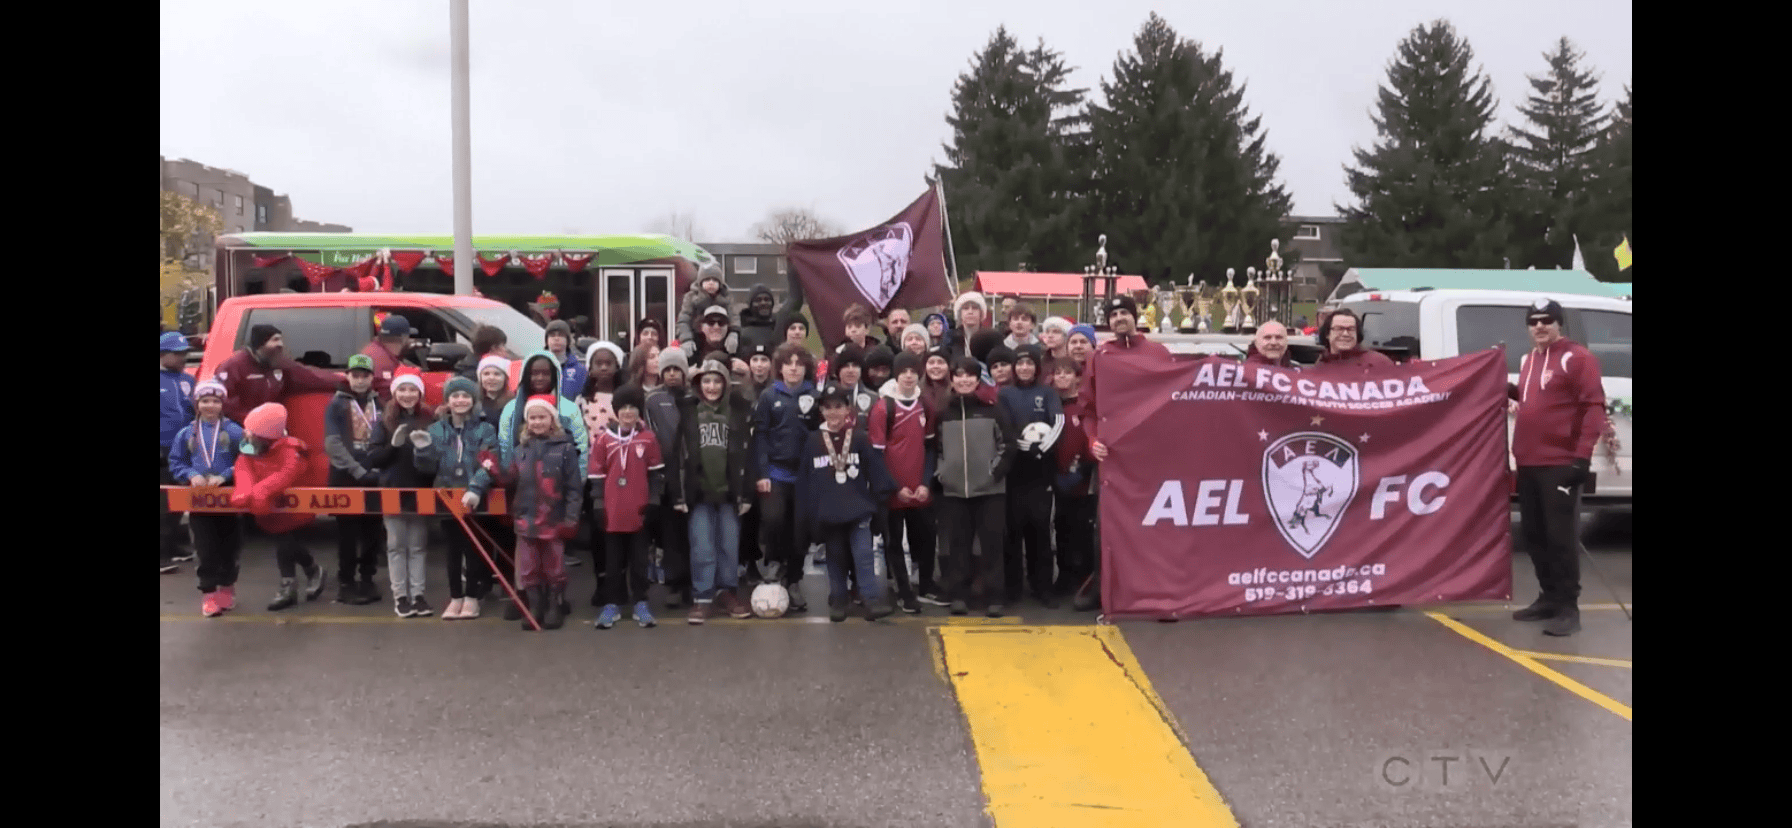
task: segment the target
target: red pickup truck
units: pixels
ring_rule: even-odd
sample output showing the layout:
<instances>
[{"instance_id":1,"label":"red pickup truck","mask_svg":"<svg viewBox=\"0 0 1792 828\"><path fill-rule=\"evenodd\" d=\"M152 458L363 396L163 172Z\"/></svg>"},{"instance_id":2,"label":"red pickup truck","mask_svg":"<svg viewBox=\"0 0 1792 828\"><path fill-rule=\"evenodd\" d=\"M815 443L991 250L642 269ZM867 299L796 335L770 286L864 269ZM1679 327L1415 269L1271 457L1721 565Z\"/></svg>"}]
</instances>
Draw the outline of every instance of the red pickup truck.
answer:
<instances>
[{"instance_id":1,"label":"red pickup truck","mask_svg":"<svg viewBox=\"0 0 1792 828\"><path fill-rule=\"evenodd\" d=\"M514 388L521 362L514 358L541 346L545 329L530 318L503 303L469 296L396 292L342 293L282 293L241 296L225 300L216 311L195 376L199 379L210 378L225 359L246 347L251 326L271 323L282 332L287 355L304 365L339 374L346 366L348 358L364 349L377 332L376 314L403 315L417 332L404 358L422 370L428 405L442 402L442 389L456 365L469 354L473 330L484 323L505 330L513 357L510 372ZM332 395L327 393L292 394L283 402L289 410L288 430L313 449L309 466L296 486L327 486L329 463L323 451L325 410Z\"/></svg>"}]
</instances>

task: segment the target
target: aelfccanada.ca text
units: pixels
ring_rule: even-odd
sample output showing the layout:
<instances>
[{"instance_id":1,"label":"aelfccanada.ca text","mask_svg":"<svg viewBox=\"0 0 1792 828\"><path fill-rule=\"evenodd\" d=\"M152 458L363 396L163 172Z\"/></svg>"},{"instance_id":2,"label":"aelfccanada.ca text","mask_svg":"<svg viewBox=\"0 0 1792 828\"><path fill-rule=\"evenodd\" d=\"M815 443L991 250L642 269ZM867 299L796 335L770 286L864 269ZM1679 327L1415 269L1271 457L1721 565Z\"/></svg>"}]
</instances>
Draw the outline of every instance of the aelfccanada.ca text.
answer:
<instances>
[{"instance_id":1,"label":"aelfccanada.ca text","mask_svg":"<svg viewBox=\"0 0 1792 828\"><path fill-rule=\"evenodd\" d=\"M1272 402L1351 410L1378 410L1438 402L1449 399L1450 392L1431 392L1420 377L1375 379L1355 381L1319 380L1276 369L1239 364L1211 363L1202 364L1189 388L1171 393L1172 401L1249 401Z\"/></svg>"}]
</instances>

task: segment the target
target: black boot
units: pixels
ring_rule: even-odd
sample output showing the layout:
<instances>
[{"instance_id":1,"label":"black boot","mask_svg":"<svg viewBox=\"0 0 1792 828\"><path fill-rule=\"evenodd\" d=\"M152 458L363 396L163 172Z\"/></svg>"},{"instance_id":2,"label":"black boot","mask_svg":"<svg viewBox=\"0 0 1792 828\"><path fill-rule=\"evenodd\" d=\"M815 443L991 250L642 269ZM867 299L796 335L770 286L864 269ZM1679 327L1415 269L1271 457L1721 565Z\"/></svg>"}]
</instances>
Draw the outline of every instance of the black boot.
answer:
<instances>
[{"instance_id":1,"label":"black boot","mask_svg":"<svg viewBox=\"0 0 1792 828\"><path fill-rule=\"evenodd\" d=\"M1557 604L1547 596L1539 596L1530 606L1514 612L1512 616L1514 620L1523 621L1535 621L1548 620L1557 616L1560 610Z\"/></svg>"},{"instance_id":2,"label":"black boot","mask_svg":"<svg viewBox=\"0 0 1792 828\"><path fill-rule=\"evenodd\" d=\"M518 595L525 604L529 615L524 617L519 609L519 619L521 628L525 630L532 630L536 628L530 625L530 616L539 624L543 621L546 599L545 587L529 587Z\"/></svg>"},{"instance_id":3,"label":"black boot","mask_svg":"<svg viewBox=\"0 0 1792 828\"><path fill-rule=\"evenodd\" d=\"M1570 605L1559 609L1544 627L1544 633L1550 636L1565 637L1573 634L1581 629L1578 607Z\"/></svg>"},{"instance_id":4,"label":"black boot","mask_svg":"<svg viewBox=\"0 0 1792 828\"><path fill-rule=\"evenodd\" d=\"M552 589L545 602L546 606L541 619L541 624L544 629L559 629L563 626L566 616L564 589L556 587Z\"/></svg>"}]
</instances>

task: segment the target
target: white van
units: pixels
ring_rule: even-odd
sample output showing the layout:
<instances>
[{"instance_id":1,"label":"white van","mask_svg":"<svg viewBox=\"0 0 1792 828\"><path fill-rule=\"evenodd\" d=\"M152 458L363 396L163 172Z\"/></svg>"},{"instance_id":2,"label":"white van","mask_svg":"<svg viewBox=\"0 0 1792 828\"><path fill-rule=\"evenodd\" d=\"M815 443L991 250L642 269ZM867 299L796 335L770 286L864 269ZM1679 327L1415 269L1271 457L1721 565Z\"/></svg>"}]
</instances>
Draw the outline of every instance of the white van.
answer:
<instances>
[{"instance_id":1,"label":"white van","mask_svg":"<svg viewBox=\"0 0 1792 828\"><path fill-rule=\"evenodd\" d=\"M1344 297L1337 306L1352 310L1361 318L1365 336L1364 347L1380 350L1398 360L1406 358L1435 359L1456 356L1505 343L1509 381L1517 383L1521 357L1531 349L1526 322L1528 308L1542 295L1563 306L1565 336L1584 345L1598 359L1608 410L1618 440L1615 465L1602 442L1591 458L1596 490L1583 499L1590 504L1630 505L1634 472L1631 439L1632 355L1631 301L1610 297L1513 291L1421 288L1409 290L1361 292Z\"/></svg>"}]
</instances>

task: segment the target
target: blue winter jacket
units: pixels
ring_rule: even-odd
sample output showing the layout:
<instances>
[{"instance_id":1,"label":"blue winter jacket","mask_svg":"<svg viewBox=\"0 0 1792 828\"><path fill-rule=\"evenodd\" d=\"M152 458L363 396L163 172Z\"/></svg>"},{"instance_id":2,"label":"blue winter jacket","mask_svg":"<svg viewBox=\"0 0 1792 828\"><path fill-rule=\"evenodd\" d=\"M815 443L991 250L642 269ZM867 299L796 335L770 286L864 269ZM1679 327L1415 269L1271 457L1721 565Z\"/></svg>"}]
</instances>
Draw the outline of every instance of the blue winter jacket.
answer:
<instances>
[{"instance_id":1,"label":"blue winter jacket","mask_svg":"<svg viewBox=\"0 0 1792 828\"><path fill-rule=\"evenodd\" d=\"M852 523L871 517L899 488L888 472L881 453L874 449L865 433L855 428L846 431L851 443L848 458L849 477L843 482L838 477L819 430L808 436L797 489L799 526L815 532L820 524Z\"/></svg>"},{"instance_id":2,"label":"blue winter jacket","mask_svg":"<svg viewBox=\"0 0 1792 828\"><path fill-rule=\"evenodd\" d=\"M560 369L561 381L560 396L566 399L576 399L583 388L587 375L587 368L581 359L574 357L564 361Z\"/></svg>"},{"instance_id":3,"label":"blue winter jacket","mask_svg":"<svg viewBox=\"0 0 1792 828\"><path fill-rule=\"evenodd\" d=\"M223 418L216 426L197 421L181 429L174 438L169 455L170 473L179 484L186 484L194 475L219 475L229 486L234 478L234 461L243 440L243 432L239 424ZM201 446L211 448L214 452L209 463L205 459L205 450Z\"/></svg>"},{"instance_id":4,"label":"blue winter jacket","mask_svg":"<svg viewBox=\"0 0 1792 828\"><path fill-rule=\"evenodd\" d=\"M434 475L432 485L437 488L466 488L482 497L489 491L493 481L492 476L478 464L480 452L498 453L496 428L471 415L465 424L457 427L451 423L452 415L445 414L428 427L431 445L414 449L413 460L418 470Z\"/></svg>"},{"instance_id":5,"label":"blue winter jacket","mask_svg":"<svg viewBox=\"0 0 1792 828\"><path fill-rule=\"evenodd\" d=\"M196 381L183 371L173 371L161 370L160 375L161 400L160 429L160 448L170 449L179 430L195 421L196 416L192 396Z\"/></svg>"},{"instance_id":6,"label":"blue winter jacket","mask_svg":"<svg viewBox=\"0 0 1792 828\"><path fill-rule=\"evenodd\" d=\"M794 391L778 379L761 395L753 414L755 465L771 481L795 484L798 480L800 461L805 451L808 436L820 425L820 412L814 383L804 380Z\"/></svg>"},{"instance_id":7,"label":"blue winter jacket","mask_svg":"<svg viewBox=\"0 0 1792 828\"><path fill-rule=\"evenodd\" d=\"M520 389L527 386L530 365L536 359L547 359L554 366L555 374L562 376L559 362L545 347L532 352L526 356L521 365L518 394L503 409L497 434L501 463L506 466L510 464L525 423L523 408L526 404L528 394ZM579 453L580 469L588 468L591 441L585 425L584 417L571 396L562 394L557 397L556 402L563 429L569 434Z\"/></svg>"}]
</instances>

